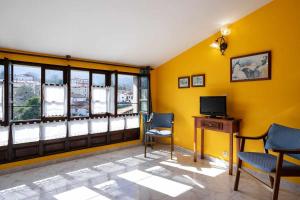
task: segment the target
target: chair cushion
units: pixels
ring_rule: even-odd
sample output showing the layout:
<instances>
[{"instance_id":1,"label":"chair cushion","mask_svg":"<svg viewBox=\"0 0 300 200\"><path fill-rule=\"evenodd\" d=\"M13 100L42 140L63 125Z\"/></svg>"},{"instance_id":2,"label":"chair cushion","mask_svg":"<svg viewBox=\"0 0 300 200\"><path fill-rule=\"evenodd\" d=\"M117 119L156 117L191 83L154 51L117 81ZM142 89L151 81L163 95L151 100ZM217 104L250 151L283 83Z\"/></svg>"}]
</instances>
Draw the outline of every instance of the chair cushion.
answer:
<instances>
[{"instance_id":1,"label":"chair cushion","mask_svg":"<svg viewBox=\"0 0 300 200\"><path fill-rule=\"evenodd\" d=\"M166 136L166 137L171 135L171 131L169 130L162 130L152 129L146 132L147 135L151 135L156 136L154 135L161 136Z\"/></svg>"},{"instance_id":2,"label":"chair cushion","mask_svg":"<svg viewBox=\"0 0 300 200\"><path fill-rule=\"evenodd\" d=\"M239 152L238 155L240 159L263 171L268 172L274 172L276 171L276 167L277 157L273 155L264 153L252 152ZM300 171L300 166L289 162L284 160L282 170L287 170Z\"/></svg>"},{"instance_id":3,"label":"chair cushion","mask_svg":"<svg viewBox=\"0 0 300 200\"><path fill-rule=\"evenodd\" d=\"M174 114L172 113L154 113L156 112L152 113L152 121L151 126L152 130L154 128L170 128L172 127L172 123L174 119Z\"/></svg>"},{"instance_id":4,"label":"chair cushion","mask_svg":"<svg viewBox=\"0 0 300 200\"><path fill-rule=\"evenodd\" d=\"M267 139L265 147L267 149L300 149L300 129L291 128L284 126L276 124L272 124L268 132ZM290 154L288 155L297 159L300 159L300 154Z\"/></svg>"}]
</instances>

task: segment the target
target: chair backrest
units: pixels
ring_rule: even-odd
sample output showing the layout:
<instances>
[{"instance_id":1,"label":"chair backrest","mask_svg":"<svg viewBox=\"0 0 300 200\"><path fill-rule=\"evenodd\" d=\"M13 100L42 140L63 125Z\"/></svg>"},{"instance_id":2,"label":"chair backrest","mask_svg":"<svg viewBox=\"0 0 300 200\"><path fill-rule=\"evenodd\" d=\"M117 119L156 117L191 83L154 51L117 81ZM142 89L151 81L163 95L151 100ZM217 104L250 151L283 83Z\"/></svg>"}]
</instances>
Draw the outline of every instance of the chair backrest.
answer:
<instances>
[{"instance_id":1,"label":"chair backrest","mask_svg":"<svg viewBox=\"0 0 300 200\"><path fill-rule=\"evenodd\" d=\"M278 149L300 149L300 129L291 128L284 126L276 124L272 124L270 128L269 129L265 146L265 149L273 149L271 148ZM294 157L292 158L300 159L300 154L289 154L289 156Z\"/></svg>"},{"instance_id":2,"label":"chair backrest","mask_svg":"<svg viewBox=\"0 0 300 200\"><path fill-rule=\"evenodd\" d=\"M174 119L174 114L172 113L152 113L152 117L151 128L170 128L172 127L172 123Z\"/></svg>"}]
</instances>

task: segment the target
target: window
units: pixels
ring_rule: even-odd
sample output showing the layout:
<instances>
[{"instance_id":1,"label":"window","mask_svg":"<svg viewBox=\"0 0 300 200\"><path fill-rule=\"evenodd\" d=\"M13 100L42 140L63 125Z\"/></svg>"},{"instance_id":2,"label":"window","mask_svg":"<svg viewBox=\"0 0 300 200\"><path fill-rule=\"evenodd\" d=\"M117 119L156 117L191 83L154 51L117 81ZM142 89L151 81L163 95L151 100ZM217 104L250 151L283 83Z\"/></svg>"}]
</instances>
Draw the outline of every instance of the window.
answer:
<instances>
[{"instance_id":1,"label":"window","mask_svg":"<svg viewBox=\"0 0 300 200\"><path fill-rule=\"evenodd\" d=\"M110 118L109 129L111 131L115 131L124 130L125 128L125 121L123 117L118 117L114 118L112 117Z\"/></svg>"},{"instance_id":2,"label":"window","mask_svg":"<svg viewBox=\"0 0 300 200\"><path fill-rule=\"evenodd\" d=\"M92 81L93 79L92 84L94 86L98 86L102 87L100 86L104 87L105 85L106 80L105 75L106 74L101 74L93 73L92 76Z\"/></svg>"},{"instance_id":3,"label":"window","mask_svg":"<svg viewBox=\"0 0 300 200\"><path fill-rule=\"evenodd\" d=\"M103 74L97 74L93 73L92 76L92 82L93 82L91 90L92 96L91 106L91 110L92 114L104 114L109 111L108 110L107 104L108 100L108 88L105 87L105 75Z\"/></svg>"},{"instance_id":4,"label":"window","mask_svg":"<svg viewBox=\"0 0 300 200\"><path fill-rule=\"evenodd\" d=\"M34 142L39 141L40 137L40 125L38 124L24 124L20 125L12 125L12 132L13 140L13 144L17 144L30 142Z\"/></svg>"},{"instance_id":5,"label":"window","mask_svg":"<svg viewBox=\"0 0 300 200\"><path fill-rule=\"evenodd\" d=\"M69 136L74 136L87 135L89 131L88 120L73 120L75 121L70 121L68 122Z\"/></svg>"},{"instance_id":6,"label":"window","mask_svg":"<svg viewBox=\"0 0 300 200\"><path fill-rule=\"evenodd\" d=\"M13 92L12 96L13 100L13 106L12 104L13 109L12 118L14 120L25 120L40 119L41 115L41 109L40 111L41 105L41 68L39 67L24 65L19 65L15 64L12 69L13 71Z\"/></svg>"},{"instance_id":7,"label":"window","mask_svg":"<svg viewBox=\"0 0 300 200\"><path fill-rule=\"evenodd\" d=\"M0 130L0 147L2 146L6 146L8 145L9 131L9 127L2 127L1 125Z\"/></svg>"},{"instance_id":8,"label":"window","mask_svg":"<svg viewBox=\"0 0 300 200\"><path fill-rule=\"evenodd\" d=\"M43 87L43 115L46 117L51 117L66 116L67 114L67 89L66 85L63 85L64 81L63 75L63 71L59 70L50 70L46 69L45 72L45 83Z\"/></svg>"},{"instance_id":9,"label":"window","mask_svg":"<svg viewBox=\"0 0 300 200\"><path fill-rule=\"evenodd\" d=\"M63 75L63 71L59 70L46 69L45 72L45 83L48 84L60 85L64 83Z\"/></svg>"},{"instance_id":10,"label":"window","mask_svg":"<svg viewBox=\"0 0 300 200\"><path fill-rule=\"evenodd\" d=\"M4 65L0 65L0 121L3 121L4 119Z\"/></svg>"},{"instance_id":11,"label":"window","mask_svg":"<svg viewBox=\"0 0 300 200\"><path fill-rule=\"evenodd\" d=\"M111 75L111 80L109 90L109 102L108 100L109 104L108 107L109 107L108 111L109 113L114 115L115 113L115 96L116 80L116 74L114 73L112 74Z\"/></svg>"},{"instance_id":12,"label":"window","mask_svg":"<svg viewBox=\"0 0 300 200\"><path fill-rule=\"evenodd\" d=\"M74 117L82 117L89 116L89 81L90 83L89 77L89 73L88 71L76 70L71 70L71 99L70 103L71 107L71 116Z\"/></svg>"},{"instance_id":13,"label":"window","mask_svg":"<svg viewBox=\"0 0 300 200\"><path fill-rule=\"evenodd\" d=\"M90 134L103 133L108 131L108 118L100 118L96 119L90 119L89 122L89 132Z\"/></svg>"},{"instance_id":14,"label":"window","mask_svg":"<svg viewBox=\"0 0 300 200\"><path fill-rule=\"evenodd\" d=\"M149 99L149 84L148 77L143 76L143 77L140 78L140 100L139 98L140 104L140 111L149 113L148 109Z\"/></svg>"},{"instance_id":15,"label":"window","mask_svg":"<svg viewBox=\"0 0 300 200\"><path fill-rule=\"evenodd\" d=\"M47 117L51 117L66 116L67 114L67 87L65 86L44 85L44 104L43 102L44 110L43 108L44 116Z\"/></svg>"},{"instance_id":16,"label":"window","mask_svg":"<svg viewBox=\"0 0 300 200\"><path fill-rule=\"evenodd\" d=\"M129 129L138 128L140 123L139 121L139 117L138 115L136 116L126 116L126 129Z\"/></svg>"},{"instance_id":17,"label":"window","mask_svg":"<svg viewBox=\"0 0 300 200\"><path fill-rule=\"evenodd\" d=\"M118 79L117 108L117 114L126 114L137 113L138 111L138 89L137 84L138 86L138 80L137 76L129 75L118 74Z\"/></svg>"},{"instance_id":18,"label":"window","mask_svg":"<svg viewBox=\"0 0 300 200\"><path fill-rule=\"evenodd\" d=\"M63 122L57 122L43 123L41 127L41 140L46 140L62 138L66 137L67 131L67 126L65 121L61 121Z\"/></svg>"}]
</instances>

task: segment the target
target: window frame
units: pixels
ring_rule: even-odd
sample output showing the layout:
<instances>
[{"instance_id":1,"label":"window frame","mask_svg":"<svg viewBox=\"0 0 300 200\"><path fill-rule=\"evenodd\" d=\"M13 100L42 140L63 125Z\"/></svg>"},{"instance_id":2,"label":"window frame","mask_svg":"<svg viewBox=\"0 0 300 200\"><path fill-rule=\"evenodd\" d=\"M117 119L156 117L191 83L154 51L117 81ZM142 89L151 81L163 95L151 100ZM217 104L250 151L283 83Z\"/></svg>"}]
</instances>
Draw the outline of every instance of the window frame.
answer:
<instances>
[{"instance_id":1,"label":"window frame","mask_svg":"<svg viewBox=\"0 0 300 200\"><path fill-rule=\"evenodd\" d=\"M108 112L101 114L93 114L91 109L92 105L91 106L92 102L92 87L94 86L93 83L93 74L98 74L105 75L105 86L103 87L109 87L110 85L110 73L107 71L100 70L94 69L90 69L90 87L89 85L90 89L90 103L89 101L90 105L90 118L100 117L104 117L109 115Z\"/></svg>"},{"instance_id":2,"label":"window frame","mask_svg":"<svg viewBox=\"0 0 300 200\"><path fill-rule=\"evenodd\" d=\"M8 82L9 84L8 77L8 66L9 62L8 59L2 59L4 60L0 60L0 65L2 65L4 70L3 88L4 92L4 105L3 109L4 115L2 120L0 120L0 125L3 126L8 126L9 122L9 115L8 110L9 105L8 88Z\"/></svg>"},{"instance_id":3,"label":"window frame","mask_svg":"<svg viewBox=\"0 0 300 200\"><path fill-rule=\"evenodd\" d=\"M6 84L4 86L4 106L5 104L4 113L4 121L0 121L0 126L7 126L9 132L8 145L6 146L0 147L0 150L5 150L7 154L7 158L5 158L5 162L8 162L18 160L23 160L32 156L30 155L16 157L15 148L27 150L25 148L33 147L37 147L37 153L31 157L36 157L43 156L49 153L58 153L55 151L53 152L44 150L45 145L64 143L63 153L77 149L71 146L72 142L81 139L87 140L87 145L81 148L88 148L93 146L92 142L94 137L100 137L97 134L93 135L89 134L81 136L70 137L68 131L66 137L47 141L41 140L35 142L31 142L19 144L13 144L12 127L14 125L31 124L49 122L56 122L63 121L67 122L80 119L95 119L96 116L93 116L90 110L89 116L85 117L80 117L70 118L70 74L72 69L77 70L84 70L89 71L91 77L93 72L94 73L106 74L106 86L111 86L112 80L112 75L114 75L114 79L115 89L113 93L115 98L113 104L115 113L113 114L107 113L96 117L103 117L110 118L110 116L117 117L133 116L140 112L140 77L146 76L137 72L120 72L116 70L100 70L93 66L92 68L82 67L72 67L69 65L59 65L43 63L31 62L15 60L6 58L2 59L0 57L0 63L4 65L4 80ZM13 92L13 86L12 82L13 78L13 69L15 64L24 65L30 67L37 67L41 70L40 85L40 111L41 109L40 119L26 120L20 120L16 121L12 119L13 104L12 100ZM67 84L67 117L59 118L61 117L43 117L43 91L42 87L45 82L45 69L61 70L64 74L64 84ZM137 90L138 94L137 98L138 110L136 114L131 113L129 114L117 114L117 103L118 81L118 74L124 74L136 76L138 80ZM125 133L136 134L133 138L137 139L141 136L139 128L135 130L126 129L121 131L111 132L108 128L108 133L101 133L101 137L106 137L106 144L112 144L116 142L124 142L132 139L124 137L122 140L111 140L110 134L123 134ZM89 91L90 96L89 109L91 109L91 92L92 78L90 78ZM97 143L96 146L104 144ZM149 98L148 105L151 101ZM150 86L150 79L149 81L149 88Z\"/></svg>"},{"instance_id":4,"label":"window frame","mask_svg":"<svg viewBox=\"0 0 300 200\"><path fill-rule=\"evenodd\" d=\"M81 68L73 67L69 67L68 72L68 106L68 120L82 119L86 119L90 118L91 112L91 70L87 68ZM89 93L89 102L88 100L89 110L88 108L89 114L86 116L72 116L71 113L71 106L72 108L71 101L71 72L72 70L79 71L85 71L89 73L88 78L89 76L89 83L88 87Z\"/></svg>"},{"instance_id":5,"label":"window frame","mask_svg":"<svg viewBox=\"0 0 300 200\"><path fill-rule=\"evenodd\" d=\"M68 95L69 85L67 84L68 70L69 69L65 69L61 67L63 66L53 65L48 65L44 64L43 66L42 64L42 74L41 78L42 86L46 84L46 70L54 70L63 72L63 85L67 85L67 115L65 116L61 116L45 117L43 114L44 93L44 91L42 88L41 93L41 116L42 122L47 122L63 120L67 120L69 115L68 112L69 112L68 105L69 93ZM52 85L57 86L61 84L48 84L46 85Z\"/></svg>"},{"instance_id":6,"label":"window frame","mask_svg":"<svg viewBox=\"0 0 300 200\"><path fill-rule=\"evenodd\" d=\"M13 85L5 86L5 104L8 104L5 107L5 112L6 123L0 121L0 125L8 125L11 123L15 124L30 123L35 123L56 121L63 120L85 119L99 117L103 117L112 116L116 117L121 116L127 116L139 114L141 110L140 107L140 77L148 77L149 88L150 86L150 81L149 76L134 72L123 72L115 70L105 70L92 68L76 67L68 65L67 66L50 64L21 61L7 59L7 63L4 59L0 59L0 63L6 63L7 67L5 67L5 77L11 81L13 80L13 65L15 64L26 65L34 67L40 67L41 71L41 102L40 106L41 114L41 119L23 120L12 120L13 107L13 103L9 101L9 99L13 100L12 93L13 95ZM43 94L42 85L45 84L45 69L63 71L64 84L67 84L67 96L68 94L67 103L67 117L43 117ZM107 113L105 114L91 114L91 97L92 75L93 73L100 74L105 74L105 83L106 87L111 86L112 76L114 73L115 77L115 89L114 93L115 97L114 106L114 114ZM84 117L80 116L71 116L71 70L84 71L89 72L89 115ZM118 101L117 97L118 93L118 75L129 75L137 77L138 84L137 85L137 95L138 99L137 106L137 112L128 114L117 114L117 107ZM148 94L148 113L149 111L150 102L149 97L149 92ZM9 108L11 110L8 112ZM8 90L11 89L11 91Z\"/></svg>"},{"instance_id":7,"label":"window frame","mask_svg":"<svg viewBox=\"0 0 300 200\"><path fill-rule=\"evenodd\" d=\"M151 87L150 84L151 84L150 81L150 76L148 75L140 75L139 77L139 81L138 85L139 84L138 88L139 92L139 98L138 96L139 102L139 112L145 112L141 110L141 97L142 93L141 92L142 88L141 86L142 82L141 79L143 78L147 78L148 87L147 90L148 90L147 97L147 112L145 113L149 114L150 112L150 91L151 93L150 88Z\"/></svg>"},{"instance_id":8,"label":"window frame","mask_svg":"<svg viewBox=\"0 0 300 200\"><path fill-rule=\"evenodd\" d=\"M143 75L136 73L126 72L122 72L116 71L116 76L115 86L116 84L115 93L115 116L127 116L139 114L140 110L140 104L139 100L140 96L140 77ZM137 111L136 113L124 114L118 114L117 109L118 111L117 105L118 107L118 86L119 88L118 77L120 75L128 75L135 76L137 79Z\"/></svg>"},{"instance_id":9,"label":"window frame","mask_svg":"<svg viewBox=\"0 0 300 200\"><path fill-rule=\"evenodd\" d=\"M38 123L42 122L42 81L42 72L43 64L39 63L27 62L21 61L17 61L11 60L10 64L10 68L8 71L10 72L8 72L10 76L10 82L9 86L8 86L10 90L7 96L10 100L10 106L9 104L10 110L11 114L10 112L9 122L10 122L17 125L19 124L26 123ZM14 104L13 99L14 101L13 94L14 90L13 88L14 70L14 65L22 65L30 67L39 67L40 69L41 74L40 87L40 118L38 119L20 120L14 120L13 117L14 117L13 112Z\"/></svg>"}]
</instances>

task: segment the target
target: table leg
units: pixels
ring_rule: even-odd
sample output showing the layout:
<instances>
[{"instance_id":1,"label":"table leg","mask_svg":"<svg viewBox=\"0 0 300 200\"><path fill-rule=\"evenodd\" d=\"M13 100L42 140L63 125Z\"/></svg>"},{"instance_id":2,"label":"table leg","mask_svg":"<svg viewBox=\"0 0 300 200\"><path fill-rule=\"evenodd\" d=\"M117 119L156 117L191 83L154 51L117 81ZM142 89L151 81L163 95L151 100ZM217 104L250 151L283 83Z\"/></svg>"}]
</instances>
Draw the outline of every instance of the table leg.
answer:
<instances>
[{"instance_id":1,"label":"table leg","mask_svg":"<svg viewBox=\"0 0 300 200\"><path fill-rule=\"evenodd\" d=\"M204 128L201 128L201 153L200 158L203 159L204 159Z\"/></svg>"},{"instance_id":2,"label":"table leg","mask_svg":"<svg viewBox=\"0 0 300 200\"><path fill-rule=\"evenodd\" d=\"M230 133L230 142L229 146L230 144L229 151L229 175L232 175L233 167L233 133Z\"/></svg>"},{"instance_id":3,"label":"table leg","mask_svg":"<svg viewBox=\"0 0 300 200\"><path fill-rule=\"evenodd\" d=\"M197 125L196 120L195 118L194 125L194 162L197 162Z\"/></svg>"},{"instance_id":4,"label":"table leg","mask_svg":"<svg viewBox=\"0 0 300 200\"><path fill-rule=\"evenodd\" d=\"M238 158L238 154L240 151L240 139L238 138L236 138L236 162L238 162L239 156ZM236 134L238 137L239 133L239 132L237 132Z\"/></svg>"}]
</instances>

